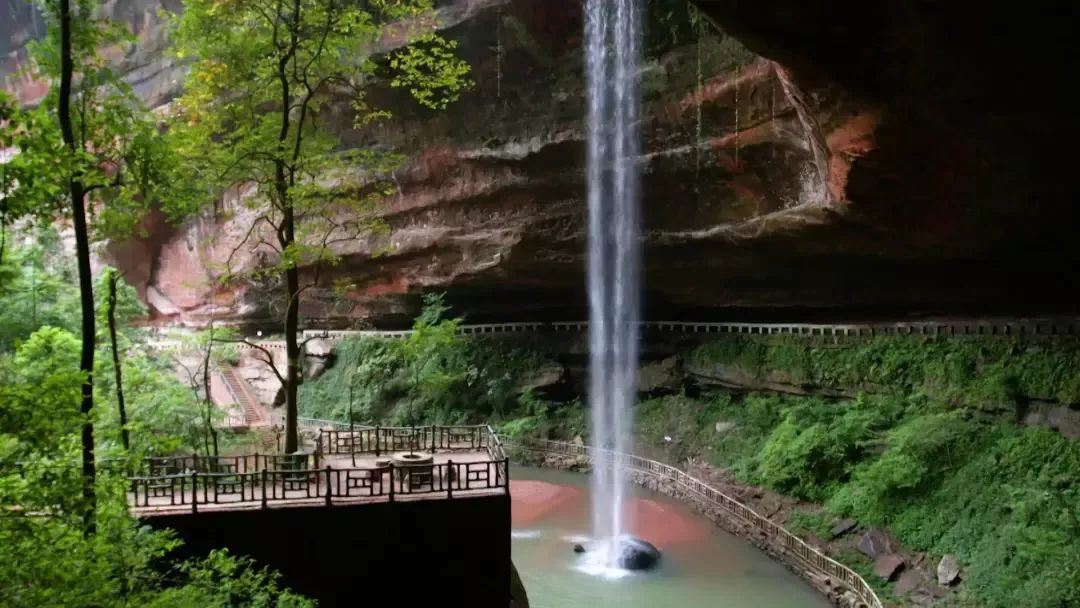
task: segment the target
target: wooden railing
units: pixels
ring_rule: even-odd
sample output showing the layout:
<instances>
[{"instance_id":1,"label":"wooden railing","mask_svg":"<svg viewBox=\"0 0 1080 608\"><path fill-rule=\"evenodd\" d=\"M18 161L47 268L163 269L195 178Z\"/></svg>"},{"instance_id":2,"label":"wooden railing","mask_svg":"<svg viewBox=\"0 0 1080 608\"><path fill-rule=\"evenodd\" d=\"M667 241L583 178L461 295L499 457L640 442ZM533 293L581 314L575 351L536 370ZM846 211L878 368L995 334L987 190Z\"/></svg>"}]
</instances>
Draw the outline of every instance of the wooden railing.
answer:
<instances>
[{"instance_id":1,"label":"wooden railing","mask_svg":"<svg viewBox=\"0 0 1080 608\"><path fill-rule=\"evenodd\" d=\"M199 508L257 507L266 508L279 505L323 504L330 506L382 499L391 502L404 497L438 496L453 499L455 494L500 489L509 492L509 462L504 459L499 461L465 462L399 466L334 468L330 466L317 469L265 469L247 472L188 473L128 478L131 485L131 506L138 511L173 510L179 507L197 514Z\"/></svg>"},{"instance_id":2,"label":"wooden railing","mask_svg":"<svg viewBox=\"0 0 1080 608\"><path fill-rule=\"evenodd\" d=\"M268 469L273 470L278 469L287 470L318 468L318 454L303 453L289 454L265 454L255 453L241 456L204 456L194 455L159 457L149 457L142 459L136 472L142 476L163 476L196 472L200 473L225 474L250 473Z\"/></svg>"},{"instance_id":3,"label":"wooden railing","mask_svg":"<svg viewBox=\"0 0 1080 608\"><path fill-rule=\"evenodd\" d=\"M718 507L781 543L788 553L797 557L808 567L839 582L856 594L866 608L883 608L883 604L874 591L858 573L824 554L778 524L759 514L745 505L675 467L656 461L629 454L623 454L572 443L532 439L534 440L505 441L509 446L526 450L585 457L594 463L598 461L672 481L680 488L690 493L708 505Z\"/></svg>"},{"instance_id":4,"label":"wooden railing","mask_svg":"<svg viewBox=\"0 0 1080 608\"><path fill-rule=\"evenodd\" d=\"M314 452L289 454L259 454L209 457L199 456L149 457L136 464L134 474L129 476L131 506L137 510L171 510L181 507L197 513L199 506L262 506L314 503L336 504L381 498L391 501L400 496L419 495L454 497L454 493L501 488L509 492L509 463L501 442L489 425L470 426L382 427L355 427L351 432L324 428L320 431ZM437 452L486 452L490 459L478 462L454 462L401 465L356 466L356 455L419 450ZM352 455L353 467L320 466L326 456ZM329 421L317 421L336 428L343 423Z\"/></svg>"},{"instance_id":5,"label":"wooden railing","mask_svg":"<svg viewBox=\"0 0 1080 608\"><path fill-rule=\"evenodd\" d=\"M317 452L328 455L335 454L380 454L388 452L423 450L433 452L489 451L494 444L501 445L494 431L488 425L408 427L356 427L352 430L341 430L338 424L334 422L333 429L321 429L319 433Z\"/></svg>"},{"instance_id":6,"label":"wooden railing","mask_svg":"<svg viewBox=\"0 0 1080 608\"><path fill-rule=\"evenodd\" d=\"M343 431L354 430L366 428L375 428L368 425L351 424L348 422L315 418L302 417L298 417L298 426L305 428L312 428L316 429L331 428ZM284 416L279 416L280 420L275 421L276 424L283 424L284 420Z\"/></svg>"}]
</instances>

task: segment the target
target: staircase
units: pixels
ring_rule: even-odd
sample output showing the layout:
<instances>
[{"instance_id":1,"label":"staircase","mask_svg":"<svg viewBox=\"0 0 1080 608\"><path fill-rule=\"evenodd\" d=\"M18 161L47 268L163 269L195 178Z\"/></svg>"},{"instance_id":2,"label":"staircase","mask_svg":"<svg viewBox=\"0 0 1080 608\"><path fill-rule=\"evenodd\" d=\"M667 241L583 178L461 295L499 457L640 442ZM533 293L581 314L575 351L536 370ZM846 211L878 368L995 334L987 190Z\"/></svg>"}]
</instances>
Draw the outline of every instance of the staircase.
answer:
<instances>
[{"instance_id":1,"label":"staircase","mask_svg":"<svg viewBox=\"0 0 1080 608\"><path fill-rule=\"evenodd\" d=\"M264 427L269 425L269 419L262 407L252 393L246 380L238 376L234 367L228 366L221 366L218 372L236 403L241 407L247 420L249 427Z\"/></svg>"}]
</instances>

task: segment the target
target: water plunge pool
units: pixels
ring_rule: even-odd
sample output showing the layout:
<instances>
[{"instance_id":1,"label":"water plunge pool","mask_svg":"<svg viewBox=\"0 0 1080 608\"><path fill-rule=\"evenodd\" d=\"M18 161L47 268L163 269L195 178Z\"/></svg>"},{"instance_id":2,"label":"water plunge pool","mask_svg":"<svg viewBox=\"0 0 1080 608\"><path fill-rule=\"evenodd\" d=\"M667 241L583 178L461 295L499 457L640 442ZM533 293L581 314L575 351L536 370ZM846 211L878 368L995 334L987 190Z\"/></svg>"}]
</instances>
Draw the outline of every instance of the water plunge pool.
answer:
<instances>
[{"instance_id":1,"label":"water plunge pool","mask_svg":"<svg viewBox=\"0 0 1080 608\"><path fill-rule=\"evenodd\" d=\"M598 575L585 566L585 556L573 553L573 543L587 541L591 523L588 475L528 467L515 467L511 474L512 518L512 556L526 589L531 608L599 608L608 606L624 608L822 608L831 605L801 579L740 538L730 535L678 501L633 485L626 502L630 533L655 544L664 554L655 570L612 576Z\"/></svg>"}]
</instances>

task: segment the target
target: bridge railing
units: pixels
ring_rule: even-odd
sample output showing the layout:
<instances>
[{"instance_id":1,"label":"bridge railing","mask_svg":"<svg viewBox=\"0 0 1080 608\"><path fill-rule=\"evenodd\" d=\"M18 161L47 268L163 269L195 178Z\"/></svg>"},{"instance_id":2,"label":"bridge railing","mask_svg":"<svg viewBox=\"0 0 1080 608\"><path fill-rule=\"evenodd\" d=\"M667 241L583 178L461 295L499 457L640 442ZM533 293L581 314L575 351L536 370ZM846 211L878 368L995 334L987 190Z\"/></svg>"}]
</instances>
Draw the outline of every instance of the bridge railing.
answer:
<instances>
[{"instance_id":1,"label":"bridge railing","mask_svg":"<svg viewBox=\"0 0 1080 608\"><path fill-rule=\"evenodd\" d=\"M189 473L130 478L132 508L143 511L183 509L198 512L199 508L258 507L266 508L279 505L324 504L328 506L370 501L394 501L403 497L437 497L451 499L457 494L501 489L509 492L509 461L504 459L476 462L449 462L434 464L389 465L381 467L351 468L270 469L242 472Z\"/></svg>"},{"instance_id":2,"label":"bridge railing","mask_svg":"<svg viewBox=\"0 0 1080 608\"><path fill-rule=\"evenodd\" d=\"M780 525L761 515L746 505L671 465L633 455L597 449L588 446L556 441L532 439L511 442L507 440L507 445L525 450L554 453L588 458L591 462L617 466L672 481L680 488L696 497L701 502L721 509L782 543L785 549L813 570L843 584L847 588L854 592L866 608L883 608L883 604L874 591L859 574L809 545Z\"/></svg>"}]
</instances>

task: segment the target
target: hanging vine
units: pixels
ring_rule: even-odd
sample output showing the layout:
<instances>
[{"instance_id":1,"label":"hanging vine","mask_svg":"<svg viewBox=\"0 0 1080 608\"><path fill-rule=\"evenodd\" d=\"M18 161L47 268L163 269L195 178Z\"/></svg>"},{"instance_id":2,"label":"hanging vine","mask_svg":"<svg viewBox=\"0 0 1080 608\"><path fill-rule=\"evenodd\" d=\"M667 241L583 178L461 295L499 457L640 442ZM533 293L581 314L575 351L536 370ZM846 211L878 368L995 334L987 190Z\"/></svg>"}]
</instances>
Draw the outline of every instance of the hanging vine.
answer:
<instances>
[{"instance_id":1,"label":"hanging vine","mask_svg":"<svg viewBox=\"0 0 1080 608\"><path fill-rule=\"evenodd\" d=\"M696 41L696 74L697 80L696 103L696 124L694 145L695 161L695 182L694 186L695 192L699 192L702 141L703 137L703 114L704 92L702 54L702 37L703 33L702 20L697 10L691 7L691 20L695 22L697 34Z\"/></svg>"},{"instance_id":2,"label":"hanging vine","mask_svg":"<svg viewBox=\"0 0 1080 608\"><path fill-rule=\"evenodd\" d=\"M497 10L496 29L496 36L497 40L496 49L497 71L497 99L501 99L501 91L503 52L501 37L502 11L501 13L501 7Z\"/></svg>"},{"instance_id":3,"label":"hanging vine","mask_svg":"<svg viewBox=\"0 0 1080 608\"><path fill-rule=\"evenodd\" d=\"M740 85L742 64L741 59L736 59L734 94L734 160L736 171L740 166L739 154L740 148L740 144L739 140L740 134Z\"/></svg>"}]
</instances>

